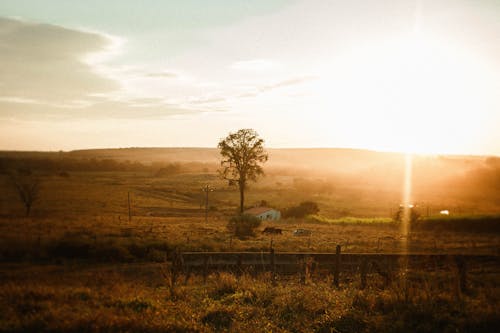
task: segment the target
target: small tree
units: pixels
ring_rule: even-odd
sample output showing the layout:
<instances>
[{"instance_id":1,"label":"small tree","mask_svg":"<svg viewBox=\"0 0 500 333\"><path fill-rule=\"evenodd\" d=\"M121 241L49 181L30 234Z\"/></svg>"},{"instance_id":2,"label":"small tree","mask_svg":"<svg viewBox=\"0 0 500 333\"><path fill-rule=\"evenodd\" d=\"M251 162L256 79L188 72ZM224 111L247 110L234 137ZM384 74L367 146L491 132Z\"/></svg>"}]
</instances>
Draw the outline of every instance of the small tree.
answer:
<instances>
[{"instance_id":1,"label":"small tree","mask_svg":"<svg viewBox=\"0 0 500 333\"><path fill-rule=\"evenodd\" d=\"M227 225L227 229L237 237L242 238L250 237L255 235L254 230L261 225L261 220L255 216L246 214L243 214L238 216L232 217Z\"/></svg>"},{"instance_id":2,"label":"small tree","mask_svg":"<svg viewBox=\"0 0 500 333\"><path fill-rule=\"evenodd\" d=\"M284 210L283 215L284 218L294 217L295 218L302 218L308 215L316 214L319 212L319 208L316 202L310 201L306 201L302 202L297 206L290 207Z\"/></svg>"},{"instance_id":3,"label":"small tree","mask_svg":"<svg viewBox=\"0 0 500 333\"><path fill-rule=\"evenodd\" d=\"M229 180L229 184L238 184L240 195L240 213L243 213L244 209L245 190L247 186L247 181L256 181L259 176L263 174L263 170L261 164L268 160L268 156L264 149L264 140L258 136L257 132L251 129L241 129L235 133L231 133L225 138L221 140L218 144L222 158L219 173L223 179Z\"/></svg>"},{"instance_id":4,"label":"small tree","mask_svg":"<svg viewBox=\"0 0 500 333\"><path fill-rule=\"evenodd\" d=\"M29 216L33 205L39 198L40 185L40 181L32 176L28 175L26 176L18 177L12 176L12 180L20 198L22 202L25 207L26 216Z\"/></svg>"}]
</instances>

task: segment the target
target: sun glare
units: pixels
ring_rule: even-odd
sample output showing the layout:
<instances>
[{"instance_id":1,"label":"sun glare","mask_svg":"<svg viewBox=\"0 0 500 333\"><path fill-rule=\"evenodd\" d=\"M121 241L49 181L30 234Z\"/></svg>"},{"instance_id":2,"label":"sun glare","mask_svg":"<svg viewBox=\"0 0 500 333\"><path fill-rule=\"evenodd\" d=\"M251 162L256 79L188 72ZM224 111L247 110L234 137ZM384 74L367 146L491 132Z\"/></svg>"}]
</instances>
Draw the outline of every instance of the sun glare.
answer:
<instances>
[{"instance_id":1,"label":"sun glare","mask_svg":"<svg viewBox=\"0 0 500 333\"><path fill-rule=\"evenodd\" d=\"M423 154L458 153L466 151L476 144L473 140L480 136L484 122L484 115L480 116L473 112L485 101L482 85L492 80L491 76L470 53L445 42L438 37L422 33L414 33L409 36L399 36L391 40L373 41L357 47L348 53L336 56L312 89L320 101L329 124L335 124L350 129L350 140L365 148Z\"/></svg>"}]
</instances>

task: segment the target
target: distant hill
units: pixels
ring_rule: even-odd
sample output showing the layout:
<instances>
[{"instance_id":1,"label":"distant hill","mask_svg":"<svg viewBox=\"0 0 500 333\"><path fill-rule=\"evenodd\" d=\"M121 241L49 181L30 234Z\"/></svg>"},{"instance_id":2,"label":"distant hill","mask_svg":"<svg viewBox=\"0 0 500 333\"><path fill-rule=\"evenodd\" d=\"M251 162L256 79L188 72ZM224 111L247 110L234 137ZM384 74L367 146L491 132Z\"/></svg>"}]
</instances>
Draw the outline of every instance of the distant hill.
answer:
<instances>
[{"instance_id":1,"label":"distant hill","mask_svg":"<svg viewBox=\"0 0 500 333\"><path fill-rule=\"evenodd\" d=\"M274 149L267 149L269 156L269 160L266 164L267 167L278 168L289 168L307 170L315 170L319 172L336 172L349 173L376 168L382 166L388 171L395 167L400 168L404 166L404 154L400 153L374 151L358 149L330 148L290 148ZM120 148L75 150L67 152L40 152L18 151L0 151L0 157L21 158L60 158L89 159L127 161L148 164L155 162L171 162L186 163L193 162L218 164L220 156L218 148L187 148ZM457 168L470 168L488 162L499 161L500 158L487 156L433 155L414 155L414 164L430 168L446 166L450 172Z\"/></svg>"},{"instance_id":2,"label":"distant hill","mask_svg":"<svg viewBox=\"0 0 500 333\"><path fill-rule=\"evenodd\" d=\"M355 173L368 170L375 171L381 168L386 173L400 171L404 168L405 155L401 153L370 151L372 150L333 148L290 148L274 149L267 149L269 156L269 160L266 164L266 168L290 168L298 170L313 170L320 173ZM63 153L65 157L80 158L111 159L123 161L135 161L146 164L154 162L176 162L183 163L190 162L211 163L218 164L220 156L218 148L120 148L116 149L100 149L78 150ZM414 155L414 165L429 172L435 169L443 176L479 166L488 161L500 161L500 158L485 156L437 155ZM43 156L43 153L34 153L38 155Z\"/></svg>"},{"instance_id":3,"label":"distant hill","mask_svg":"<svg viewBox=\"0 0 500 333\"><path fill-rule=\"evenodd\" d=\"M76 150L66 153L68 156L78 158L88 158L111 159L137 161L142 163L161 162L216 162L218 157L218 150L215 148L182 148L127 148L105 149L98 149Z\"/></svg>"},{"instance_id":4,"label":"distant hill","mask_svg":"<svg viewBox=\"0 0 500 333\"><path fill-rule=\"evenodd\" d=\"M292 164L299 167L302 163L305 166L316 166L323 167L329 164L335 165L356 164L381 159L400 159L403 154L350 149L332 148L292 148L288 149L267 149L270 157L269 164L275 166L288 166ZM121 148L117 149L100 149L76 150L65 153L67 156L79 158L93 158L138 161L144 163L159 161L194 162L218 162L220 154L218 148Z\"/></svg>"}]
</instances>

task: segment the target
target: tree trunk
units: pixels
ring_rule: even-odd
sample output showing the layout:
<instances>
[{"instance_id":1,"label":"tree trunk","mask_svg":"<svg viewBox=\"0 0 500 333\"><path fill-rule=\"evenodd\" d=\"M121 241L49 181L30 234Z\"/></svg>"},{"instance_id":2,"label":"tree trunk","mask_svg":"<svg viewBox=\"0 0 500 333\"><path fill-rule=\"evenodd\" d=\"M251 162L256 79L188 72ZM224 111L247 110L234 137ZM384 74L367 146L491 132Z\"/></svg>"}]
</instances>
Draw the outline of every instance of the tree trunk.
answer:
<instances>
[{"instance_id":1,"label":"tree trunk","mask_svg":"<svg viewBox=\"0 0 500 333\"><path fill-rule=\"evenodd\" d=\"M240 196L240 213L243 214L244 210L244 196L245 186L244 182L240 182L239 184Z\"/></svg>"},{"instance_id":2,"label":"tree trunk","mask_svg":"<svg viewBox=\"0 0 500 333\"><path fill-rule=\"evenodd\" d=\"M29 204L24 205L26 206L26 217L28 217L30 215L31 205Z\"/></svg>"}]
</instances>

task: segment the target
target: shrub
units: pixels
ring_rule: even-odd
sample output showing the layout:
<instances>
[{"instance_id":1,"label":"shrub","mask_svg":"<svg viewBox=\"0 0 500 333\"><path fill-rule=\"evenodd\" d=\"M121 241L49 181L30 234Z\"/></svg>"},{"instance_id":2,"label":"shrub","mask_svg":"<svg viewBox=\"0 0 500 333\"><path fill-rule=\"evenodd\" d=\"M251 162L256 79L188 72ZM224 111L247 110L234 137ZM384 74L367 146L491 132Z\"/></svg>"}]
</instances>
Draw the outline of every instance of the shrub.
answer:
<instances>
[{"instance_id":1,"label":"shrub","mask_svg":"<svg viewBox=\"0 0 500 333\"><path fill-rule=\"evenodd\" d=\"M210 311L202 318L202 322L211 326L217 331L228 330L231 326L233 319L233 313L227 310L223 309L218 310Z\"/></svg>"},{"instance_id":2,"label":"shrub","mask_svg":"<svg viewBox=\"0 0 500 333\"><path fill-rule=\"evenodd\" d=\"M93 246L90 252L90 256L94 258L98 258L104 261L129 261L133 259L133 258L127 248L120 244L112 242L105 242L101 243L97 243L94 247Z\"/></svg>"},{"instance_id":3,"label":"shrub","mask_svg":"<svg viewBox=\"0 0 500 333\"><path fill-rule=\"evenodd\" d=\"M135 312L142 312L149 309L154 309L154 307L153 303L149 300L145 299L141 299L136 297L136 298L129 300L118 300L110 303L109 305L124 310L129 309Z\"/></svg>"},{"instance_id":4,"label":"shrub","mask_svg":"<svg viewBox=\"0 0 500 333\"><path fill-rule=\"evenodd\" d=\"M66 239L62 239L55 241L48 246L48 253L50 257L56 258L79 259L88 259L90 255L91 245L89 240L73 238L68 238Z\"/></svg>"},{"instance_id":5,"label":"shrub","mask_svg":"<svg viewBox=\"0 0 500 333\"><path fill-rule=\"evenodd\" d=\"M148 252L147 257L147 259L151 261L158 262L164 262L166 259L167 254L166 252L154 249L152 249Z\"/></svg>"},{"instance_id":6,"label":"shrub","mask_svg":"<svg viewBox=\"0 0 500 333\"><path fill-rule=\"evenodd\" d=\"M70 174L66 171L60 171L58 174L59 177L66 178L70 177Z\"/></svg>"},{"instance_id":7,"label":"shrub","mask_svg":"<svg viewBox=\"0 0 500 333\"><path fill-rule=\"evenodd\" d=\"M254 230L260 226L261 220L255 216L246 214L241 215L232 217L227 225L227 229L236 236L240 238L250 237L255 235Z\"/></svg>"},{"instance_id":8,"label":"shrub","mask_svg":"<svg viewBox=\"0 0 500 333\"><path fill-rule=\"evenodd\" d=\"M21 242L17 241L14 239L6 239L4 238L0 245L0 261L18 261L29 258L33 253L33 249L27 246Z\"/></svg>"},{"instance_id":9,"label":"shrub","mask_svg":"<svg viewBox=\"0 0 500 333\"><path fill-rule=\"evenodd\" d=\"M290 218L288 217L298 218L302 218L308 215L316 214L320 211L317 203L312 201L306 201L302 202L297 206L290 207L284 210L283 215L284 218Z\"/></svg>"},{"instance_id":10,"label":"shrub","mask_svg":"<svg viewBox=\"0 0 500 333\"><path fill-rule=\"evenodd\" d=\"M220 299L225 296L234 294L238 288L238 282L235 276L231 274L227 273L222 273L217 276L214 282L214 288L209 293L210 297L214 299Z\"/></svg>"},{"instance_id":11,"label":"shrub","mask_svg":"<svg viewBox=\"0 0 500 333\"><path fill-rule=\"evenodd\" d=\"M158 177L162 177L169 176L174 174L178 174L182 172L182 168L180 164L181 163L171 163L162 167L157 170L155 176Z\"/></svg>"},{"instance_id":12,"label":"shrub","mask_svg":"<svg viewBox=\"0 0 500 333\"><path fill-rule=\"evenodd\" d=\"M410 223L415 223L420 218L420 214L416 208L412 207L410 209L409 207L410 213ZM394 221L398 222L402 222L403 218L404 212L403 206L400 206L398 210L395 214L394 217Z\"/></svg>"}]
</instances>

